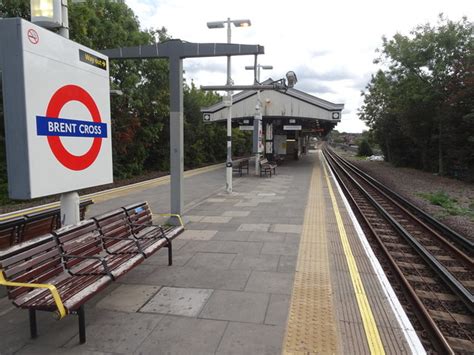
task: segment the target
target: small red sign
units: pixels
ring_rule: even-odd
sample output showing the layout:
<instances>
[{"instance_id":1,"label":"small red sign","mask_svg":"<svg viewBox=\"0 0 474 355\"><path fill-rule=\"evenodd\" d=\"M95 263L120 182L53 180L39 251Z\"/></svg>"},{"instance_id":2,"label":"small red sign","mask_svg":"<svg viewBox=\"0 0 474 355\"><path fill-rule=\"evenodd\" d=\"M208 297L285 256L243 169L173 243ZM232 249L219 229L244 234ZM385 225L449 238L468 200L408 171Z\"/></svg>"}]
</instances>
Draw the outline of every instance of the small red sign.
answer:
<instances>
[{"instance_id":1,"label":"small red sign","mask_svg":"<svg viewBox=\"0 0 474 355\"><path fill-rule=\"evenodd\" d=\"M33 29L29 29L27 33L28 38L31 43L33 44L37 44L39 41L39 36L37 32Z\"/></svg>"}]
</instances>

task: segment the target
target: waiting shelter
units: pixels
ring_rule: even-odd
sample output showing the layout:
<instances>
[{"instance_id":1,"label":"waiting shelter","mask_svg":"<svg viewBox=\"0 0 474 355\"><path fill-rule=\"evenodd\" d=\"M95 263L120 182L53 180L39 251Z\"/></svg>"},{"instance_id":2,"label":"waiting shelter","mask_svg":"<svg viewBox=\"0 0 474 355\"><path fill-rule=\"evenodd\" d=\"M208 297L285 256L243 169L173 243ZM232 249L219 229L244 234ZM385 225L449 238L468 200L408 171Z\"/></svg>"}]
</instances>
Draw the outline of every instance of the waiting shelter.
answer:
<instances>
[{"instance_id":1,"label":"waiting shelter","mask_svg":"<svg viewBox=\"0 0 474 355\"><path fill-rule=\"evenodd\" d=\"M341 113L344 108L344 104L338 104L327 101L294 88L290 88L285 91L267 90L260 91L260 105L262 113L263 139L266 157L272 160L278 157L293 156L297 159L299 155L304 154L308 146L311 137L325 137L341 120ZM258 90L253 90L239 92L232 97L232 116L233 126L238 127L242 130L254 130L254 118L258 101ZM202 109L204 122L214 122L225 121L228 116L228 106L224 100L214 105ZM269 79L261 84L273 83L273 79Z\"/></svg>"}]
</instances>

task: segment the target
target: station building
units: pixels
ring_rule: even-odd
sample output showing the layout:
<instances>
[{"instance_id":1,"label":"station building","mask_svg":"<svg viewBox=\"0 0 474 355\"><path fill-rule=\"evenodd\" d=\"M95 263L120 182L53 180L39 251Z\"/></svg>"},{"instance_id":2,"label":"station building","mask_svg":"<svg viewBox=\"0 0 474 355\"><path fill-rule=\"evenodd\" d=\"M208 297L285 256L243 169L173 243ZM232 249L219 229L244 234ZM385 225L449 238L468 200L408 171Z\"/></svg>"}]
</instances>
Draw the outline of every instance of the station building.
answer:
<instances>
[{"instance_id":1,"label":"station building","mask_svg":"<svg viewBox=\"0 0 474 355\"><path fill-rule=\"evenodd\" d=\"M321 138L328 134L341 120L341 113L344 108L344 104L330 102L296 89L290 88L285 91L267 90L261 90L259 96L257 90L243 91L232 96L232 119L233 127L238 127L242 130L254 131L254 117L258 114L257 110L259 106L262 116L262 126L263 130L262 139L265 155L269 160L288 159L297 158L308 149L311 137ZM204 122L226 122L228 115L228 105L224 99L216 104L202 109ZM269 79L262 84L268 84L274 82Z\"/></svg>"}]
</instances>

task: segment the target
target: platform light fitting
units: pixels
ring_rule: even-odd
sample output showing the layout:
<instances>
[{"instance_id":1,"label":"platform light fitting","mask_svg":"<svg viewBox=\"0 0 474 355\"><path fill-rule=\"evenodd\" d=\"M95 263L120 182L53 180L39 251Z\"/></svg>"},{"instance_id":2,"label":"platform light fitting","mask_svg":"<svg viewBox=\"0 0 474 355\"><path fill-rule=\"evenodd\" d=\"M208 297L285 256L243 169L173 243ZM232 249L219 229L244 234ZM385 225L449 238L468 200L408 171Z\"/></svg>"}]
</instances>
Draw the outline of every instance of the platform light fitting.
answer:
<instances>
[{"instance_id":1,"label":"platform light fitting","mask_svg":"<svg viewBox=\"0 0 474 355\"><path fill-rule=\"evenodd\" d=\"M294 86L297 82L297 77L295 73L296 72L290 71L286 73L287 83L288 88L293 88Z\"/></svg>"},{"instance_id":2,"label":"platform light fitting","mask_svg":"<svg viewBox=\"0 0 474 355\"><path fill-rule=\"evenodd\" d=\"M234 24L235 27L247 27L251 26L251 21L247 19L242 19L244 20L235 20L221 21L217 21L207 22L207 27L211 29L218 28L224 28L226 23L230 23Z\"/></svg>"},{"instance_id":3,"label":"platform light fitting","mask_svg":"<svg viewBox=\"0 0 474 355\"><path fill-rule=\"evenodd\" d=\"M31 8L31 22L36 24L42 27L49 28L57 28L62 26L62 15L61 0L31 0L30 4Z\"/></svg>"}]
</instances>

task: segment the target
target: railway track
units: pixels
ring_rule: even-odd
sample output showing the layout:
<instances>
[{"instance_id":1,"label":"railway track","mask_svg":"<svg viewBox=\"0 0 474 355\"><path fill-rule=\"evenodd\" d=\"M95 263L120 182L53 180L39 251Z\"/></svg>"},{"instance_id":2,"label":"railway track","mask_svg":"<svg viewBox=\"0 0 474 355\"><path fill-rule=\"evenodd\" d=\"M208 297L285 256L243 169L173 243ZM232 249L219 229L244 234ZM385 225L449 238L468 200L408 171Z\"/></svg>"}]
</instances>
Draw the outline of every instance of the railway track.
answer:
<instances>
[{"instance_id":1,"label":"railway track","mask_svg":"<svg viewBox=\"0 0 474 355\"><path fill-rule=\"evenodd\" d=\"M474 287L473 242L440 223L379 182L369 176L328 149L322 150L334 174L357 213L377 256L392 282L397 293L402 296L402 301L426 348L442 354L455 353L474 353Z\"/></svg>"}]
</instances>

